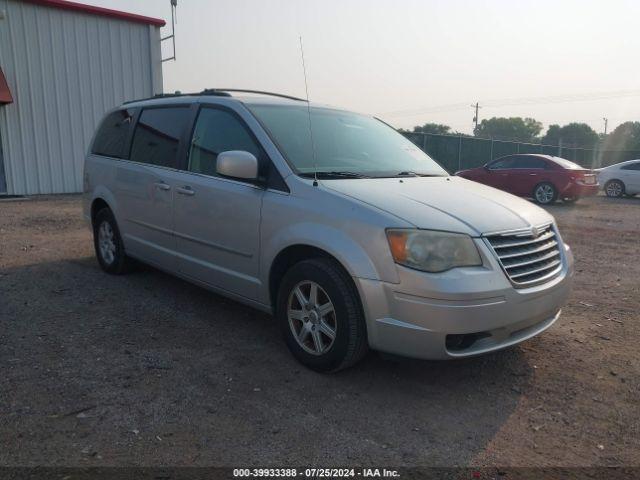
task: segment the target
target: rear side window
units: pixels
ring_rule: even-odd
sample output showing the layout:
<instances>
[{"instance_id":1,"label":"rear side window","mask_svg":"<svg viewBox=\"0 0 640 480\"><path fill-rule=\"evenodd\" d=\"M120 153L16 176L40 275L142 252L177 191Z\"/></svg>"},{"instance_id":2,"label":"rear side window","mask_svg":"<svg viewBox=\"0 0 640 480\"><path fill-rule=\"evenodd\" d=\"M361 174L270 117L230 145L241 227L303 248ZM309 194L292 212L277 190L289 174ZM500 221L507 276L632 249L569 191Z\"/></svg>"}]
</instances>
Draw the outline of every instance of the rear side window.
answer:
<instances>
[{"instance_id":1,"label":"rear side window","mask_svg":"<svg viewBox=\"0 0 640 480\"><path fill-rule=\"evenodd\" d=\"M92 154L118 158L125 158L128 148L128 138L132 121L135 111L132 109L124 109L113 112L105 117L100 126L96 134L92 148Z\"/></svg>"},{"instance_id":2,"label":"rear side window","mask_svg":"<svg viewBox=\"0 0 640 480\"><path fill-rule=\"evenodd\" d=\"M225 151L238 150L246 151L253 154L258 160L262 157L260 148L247 129L236 116L224 110L209 108L203 108L198 115L194 131L189 154L189 171L217 177L216 164L218 154Z\"/></svg>"},{"instance_id":3,"label":"rear side window","mask_svg":"<svg viewBox=\"0 0 640 480\"><path fill-rule=\"evenodd\" d=\"M189 118L189 107L154 108L143 110L135 130L131 149L130 160L138 162L167 167L175 167L180 139Z\"/></svg>"},{"instance_id":4,"label":"rear side window","mask_svg":"<svg viewBox=\"0 0 640 480\"><path fill-rule=\"evenodd\" d=\"M536 157L528 156L522 156L518 157L513 167L510 168L527 169L546 169L546 162L542 159Z\"/></svg>"},{"instance_id":5,"label":"rear side window","mask_svg":"<svg viewBox=\"0 0 640 480\"><path fill-rule=\"evenodd\" d=\"M634 163L621 167L622 170L631 170L640 171L640 162L636 163Z\"/></svg>"},{"instance_id":6,"label":"rear side window","mask_svg":"<svg viewBox=\"0 0 640 480\"><path fill-rule=\"evenodd\" d=\"M515 161L516 161L515 157L506 157L498 160L489 165L489 168L493 170L494 169L507 169L514 168Z\"/></svg>"}]
</instances>

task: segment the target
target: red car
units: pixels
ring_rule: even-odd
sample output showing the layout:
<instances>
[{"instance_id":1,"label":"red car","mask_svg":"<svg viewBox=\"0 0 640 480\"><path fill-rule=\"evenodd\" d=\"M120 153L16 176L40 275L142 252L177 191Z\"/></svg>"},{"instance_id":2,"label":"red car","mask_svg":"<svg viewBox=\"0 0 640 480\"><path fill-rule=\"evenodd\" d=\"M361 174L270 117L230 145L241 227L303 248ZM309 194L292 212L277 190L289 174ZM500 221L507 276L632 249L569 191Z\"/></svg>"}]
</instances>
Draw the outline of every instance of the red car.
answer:
<instances>
[{"instance_id":1,"label":"red car","mask_svg":"<svg viewBox=\"0 0 640 480\"><path fill-rule=\"evenodd\" d=\"M586 169L568 160L558 157L535 154L515 154L499 158L481 167L455 172L458 176L497 188L519 196L532 198L539 203L545 205L551 204L558 199L568 202L573 202L582 197L596 195L598 191L597 177L592 170Z\"/></svg>"}]
</instances>

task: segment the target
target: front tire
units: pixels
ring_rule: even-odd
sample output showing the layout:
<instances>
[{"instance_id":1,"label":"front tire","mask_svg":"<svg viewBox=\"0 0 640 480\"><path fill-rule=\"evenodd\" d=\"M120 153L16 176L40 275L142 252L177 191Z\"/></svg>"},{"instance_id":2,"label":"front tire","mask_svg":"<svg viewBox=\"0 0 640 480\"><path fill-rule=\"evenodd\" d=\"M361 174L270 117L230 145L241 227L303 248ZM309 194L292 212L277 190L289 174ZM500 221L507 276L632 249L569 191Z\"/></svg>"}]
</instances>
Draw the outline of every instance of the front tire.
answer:
<instances>
[{"instance_id":1,"label":"front tire","mask_svg":"<svg viewBox=\"0 0 640 480\"><path fill-rule=\"evenodd\" d=\"M538 203L542 205L548 205L552 204L556 201L558 194L556 189L552 183L544 182L537 185L534 189L533 193L533 197L536 201Z\"/></svg>"},{"instance_id":2,"label":"front tire","mask_svg":"<svg viewBox=\"0 0 640 480\"><path fill-rule=\"evenodd\" d=\"M132 264L132 260L126 256L121 236L114 216L109 208L104 208L97 213L93 222L94 240L94 245L96 256L101 267L106 273L117 275L125 273L131 270Z\"/></svg>"},{"instance_id":3,"label":"front tire","mask_svg":"<svg viewBox=\"0 0 640 480\"><path fill-rule=\"evenodd\" d=\"M621 198L625 193L625 186L623 182L619 180L609 180L605 185L605 193L608 197L617 198Z\"/></svg>"},{"instance_id":4,"label":"front tire","mask_svg":"<svg viewBox=\"0 0 640 480\"><path fill-rule=\"evenodd\" d=\"M366 327L358 293L352 280L340 265L332 259L319 258L302 261L293 266L286 274L281 283L278 293L276 313L287 346L298 361L313 370L321 372L334 372L351 366L363 358L367 351Z\"/></svg>"}]
</instances>

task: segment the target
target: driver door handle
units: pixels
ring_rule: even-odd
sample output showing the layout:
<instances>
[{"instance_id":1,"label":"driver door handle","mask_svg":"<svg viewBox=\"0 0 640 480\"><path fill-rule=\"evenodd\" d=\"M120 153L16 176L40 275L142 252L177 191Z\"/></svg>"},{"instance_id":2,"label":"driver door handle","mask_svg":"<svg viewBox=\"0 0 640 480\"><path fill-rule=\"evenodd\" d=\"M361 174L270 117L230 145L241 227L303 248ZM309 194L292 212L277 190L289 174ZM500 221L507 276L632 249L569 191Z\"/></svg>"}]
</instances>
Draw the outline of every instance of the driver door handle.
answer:
<instances>
[{"instance_id":1,"label":"driver door handle","mask_svg":"<svg viewBox=\"0 0 640 480\"><path fill-rule=\"evenodd\" d=\"M154 183L155 187L159 189L160 190L167 191L171 189L170 185L167 184L163 182L158 182Z\"/></svg>"},{"instance_id":2,"label":"driver door handle","mask_svg":"<svg viewBox=\"0 0 640 480\"><path fill-rule=\"evenodd\" d=\"M178 194L189 196L193 196L195 195L195 191L188 185L183 187L178 187L176 190Z\"/></svg>"}]
</instances>

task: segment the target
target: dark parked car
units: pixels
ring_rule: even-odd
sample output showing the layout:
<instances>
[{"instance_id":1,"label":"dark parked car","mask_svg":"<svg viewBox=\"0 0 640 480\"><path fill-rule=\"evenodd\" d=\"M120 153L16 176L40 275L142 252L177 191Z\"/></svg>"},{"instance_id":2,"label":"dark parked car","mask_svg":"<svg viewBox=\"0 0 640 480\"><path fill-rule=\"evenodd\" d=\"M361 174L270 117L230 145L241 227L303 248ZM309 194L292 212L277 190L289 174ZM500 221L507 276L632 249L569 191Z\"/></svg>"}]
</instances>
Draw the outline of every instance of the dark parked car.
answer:
<instances>
[{"instance_id":1,"label":"dark parked car","mask_svg":"<svg viewBox=\"0 0 640 480\"><path fill-rule=\"evenodd\" d=\"M532 198L540 204L550 204L561 198L564 202L573 202L582 197L596 195L598 191L597 177L592 170L586 169L577 164L563 158L545 155L531 154L515 154L496 159L481 167L459 171L456 175L503 190L518 196Z\"/></svg>"}]
</instances>

